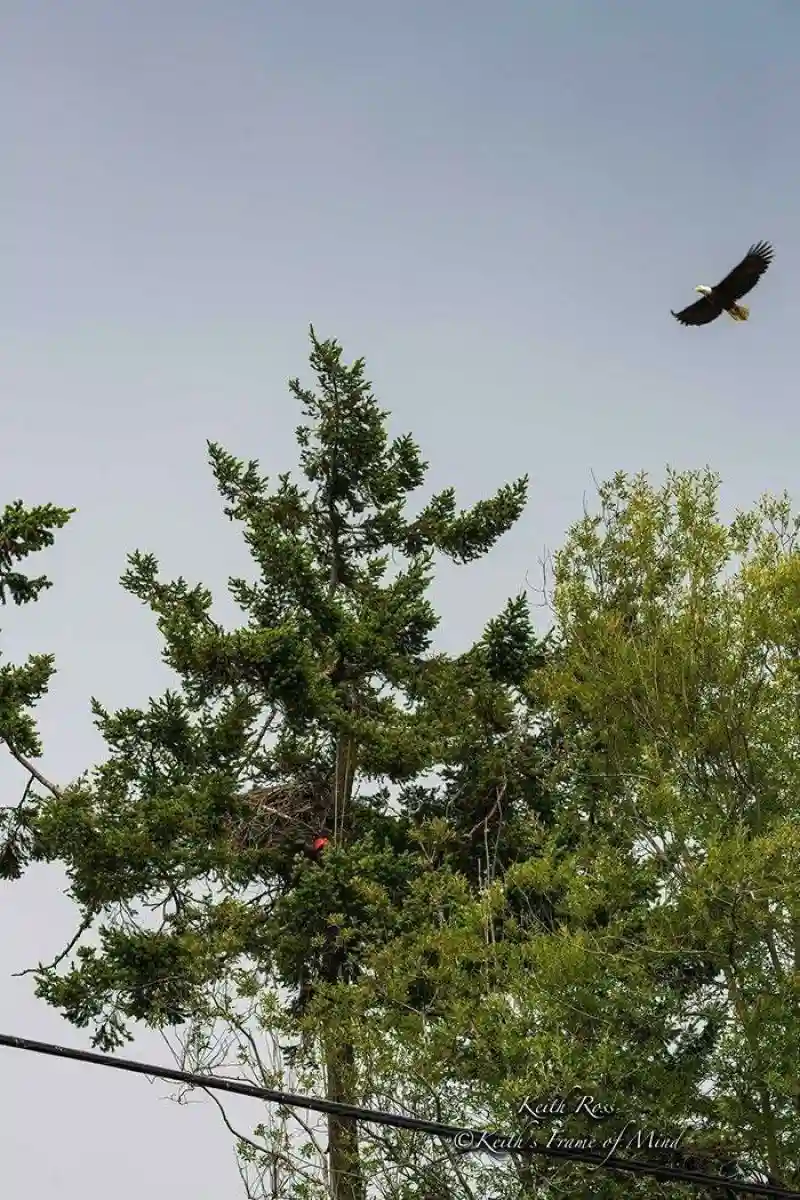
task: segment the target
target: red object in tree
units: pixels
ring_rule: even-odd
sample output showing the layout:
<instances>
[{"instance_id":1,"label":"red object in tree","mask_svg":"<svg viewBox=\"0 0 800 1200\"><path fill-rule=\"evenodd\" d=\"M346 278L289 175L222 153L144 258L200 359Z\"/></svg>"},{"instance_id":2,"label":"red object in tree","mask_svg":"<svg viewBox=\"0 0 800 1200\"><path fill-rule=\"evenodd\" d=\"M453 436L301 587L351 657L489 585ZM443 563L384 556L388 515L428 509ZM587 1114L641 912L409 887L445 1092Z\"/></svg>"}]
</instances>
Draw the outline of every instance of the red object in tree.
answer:
<instances>
[{"instance_id":1,"label":"red object in tree","mask_svg":"<svg viewBox=\"0 0 800 1200\"><path fill-rule=\"evenodd\" d=\"M328 844L329 838L321 836L316 838L312 844L312 853L315 855L319 854Z\"/></svg>"}]
</instances>

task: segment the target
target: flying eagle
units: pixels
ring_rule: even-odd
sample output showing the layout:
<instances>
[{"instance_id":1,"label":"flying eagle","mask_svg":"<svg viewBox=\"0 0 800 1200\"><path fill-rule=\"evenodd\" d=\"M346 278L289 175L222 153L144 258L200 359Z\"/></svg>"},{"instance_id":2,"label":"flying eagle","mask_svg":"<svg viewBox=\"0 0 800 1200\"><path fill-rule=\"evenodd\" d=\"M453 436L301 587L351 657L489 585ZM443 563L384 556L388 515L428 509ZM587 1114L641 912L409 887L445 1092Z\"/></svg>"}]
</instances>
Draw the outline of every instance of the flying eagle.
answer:
<instances>
[{"instance_id":1,"label":"flying eagle","mask_svg":"<svg viewBox=\"0 0 800 1200\"><path fill-rule=\"evenodd\" d=\"M740 263L716 286L699 285L694 290L701 294L701 299L679 312L671 311L673 316L684 326L704 325L713 321L725 311L736 321L746 321L750 315L748 307L738 304L738 300L752 290L773 259L774 250L769 243L762 241L752 246Z\"/></svg>"}]
</instances>

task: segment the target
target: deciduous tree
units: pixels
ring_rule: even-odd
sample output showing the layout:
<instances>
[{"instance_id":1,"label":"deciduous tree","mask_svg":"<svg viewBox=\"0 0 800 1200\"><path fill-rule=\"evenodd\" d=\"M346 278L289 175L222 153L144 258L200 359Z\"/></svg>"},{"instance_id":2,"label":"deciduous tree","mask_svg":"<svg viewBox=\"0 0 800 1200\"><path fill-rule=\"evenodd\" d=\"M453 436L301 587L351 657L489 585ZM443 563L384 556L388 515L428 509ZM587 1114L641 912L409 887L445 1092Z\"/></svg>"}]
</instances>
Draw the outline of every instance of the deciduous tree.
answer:
<instances>
[{"instance_id":1,"label":"deciduous tree","mask_svg":"<svg viewBox=\"0 0 800 1200\"><path fill-rule=\"evenodd\" d=\"M448 1072L472 1081L471 1094L502 1128L512 1128L525 1096L566 1095L574 1088L598 1095L645 1138L621 1150L642 1155L652 1129L667 1139L682 1131L683 1161L712 1173L763 1173L791 1188L800 1186L800 1103L797 1079L800 965L800 672L800 522L786 497L766 497L750 511L725 520L720 513L718 480L711 472L670 473L663 487L621 474L601 487L599 510L575 524L553 564L551 653L524 686L540 727L550 727L549 763L537 765L556 808L529 833L535 851L508 865L477 897L440 871L430 893L462 888L440 921L420 919L402 951L376 956L373 979L402 1000L416 984L413 954L429 956L429 991L437 997L435 1020L410 1015L403 1050L407 1072L437 1090ZM587 1174L579 1167L548 1169L521 1164L531 1196L545 1186L548 1194L681 1196L684 1188ZM561 1135L599 1137L593 1122L571 1120Z\"/></svg>"}]
</instances>

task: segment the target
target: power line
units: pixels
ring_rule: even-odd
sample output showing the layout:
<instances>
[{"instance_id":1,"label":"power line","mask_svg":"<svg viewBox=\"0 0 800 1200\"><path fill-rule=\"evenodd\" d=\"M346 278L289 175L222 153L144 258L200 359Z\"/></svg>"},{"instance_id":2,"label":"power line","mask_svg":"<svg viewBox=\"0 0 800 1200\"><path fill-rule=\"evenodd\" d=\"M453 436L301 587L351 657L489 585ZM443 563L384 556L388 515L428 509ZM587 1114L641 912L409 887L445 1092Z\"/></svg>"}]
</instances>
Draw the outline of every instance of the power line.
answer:
<instances>
[{"instance_id":1,"label":"power line","mask_svg":"<svg viewBox=\"0 0 800 1200\"><path fill-rule=\"evenodd\" d=\"M0 1034L0 1046L77 1061L185 1084L189 1086L238 1094L290 1108L301 1108L336 1116L349 1117L359 1121L418 1131L455 1142L456 1147L467 1152L489 1151L492 1141L500 1136L490 1131L478 1131L322 1099L262 1088L242 1081L190 1072L8 1035ZM800 1200L800 1193L784 1190L769 1184L745 1183L718 1176L643 1162L603 1156L589 1151L560 1149L533 1142L518 1144L514 1138L513 1149L505 1153L527 1153L550 1158L584 1163L608 1169L689 1183L757 1196L777 1197L781 1200Z\"/></svg>"}]
</instances>

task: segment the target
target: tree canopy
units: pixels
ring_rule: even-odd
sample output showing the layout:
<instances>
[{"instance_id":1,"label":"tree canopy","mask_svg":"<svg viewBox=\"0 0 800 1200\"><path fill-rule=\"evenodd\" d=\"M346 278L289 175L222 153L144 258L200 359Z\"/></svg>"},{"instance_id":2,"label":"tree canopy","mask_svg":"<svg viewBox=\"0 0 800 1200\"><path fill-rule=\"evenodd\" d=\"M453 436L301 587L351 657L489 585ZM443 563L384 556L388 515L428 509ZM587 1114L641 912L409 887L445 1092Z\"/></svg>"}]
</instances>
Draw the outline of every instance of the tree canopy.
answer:
<instances>
[{"instance_id":1,"label":"tree canopy","mask_svg":"<svg viewBox=\"0 0 800 1200\"><path fill-rule=\"evenodd\" d=\"M756 1174L800 1187L800 1090L796 1078L800 952L798 693L800 523L787 497L764 497L752 510L724 519L714 473L669 471L663 485L620 473L599 488L598 508L575 523L550 565L547 628L536 629L527 593L512 598L462 654L441 653L429 590L438 557L466 566L488 553L524 511L525 477L464 510L450 487L412 505L428 468L410 434L391 439L361 359L347 366L338 343L311 336L312 387L289 383L300 409L299 473L266 480L258 464L209 443L209 461L228 517L246 540L251 572L227 584L241 618L223 622L208 584L164 579L152 554L133 552L121 584L154 614L175 685L140 709L91 706L108 754L74 782L56 787L32 763L42 753L31 711L54 671L48 655L0 669L0 737L34 781L4 818L1 872L16 879L30 860L65 863L77 912L77 938L37 974L37 993L107 1050L122 1045L138 1021L174 1034L186 1065L210 1070L232 1056L260 1083L514 1134L530 1125L530 1098L593 1094L614 1111L601 1127L589 1116L554 1117L536 1136L600 1140L629 1129L622 1149L730 1177ZM467 1158L422 1136L329 1118L326 1132L275 1112L252 1132L234 1131L249 1195L430 1200L447 1197L686 1196L686 1188L540 1160ZM0 519L0 599L23 604L48 584L17 573L18 560L48 545L70 512L14 505Z\"/></svg>"},{"instance_id":2,"label":"tree canopy","mask_svg":"<svg viewBox=\"0 0 800 1200\"><path fill-rule=\"evenodd\" d=\"M752 510L725 522L719 514L719 480L710 472L669 473L664 487L620 474L600 488L600 510L575 524L553 562L551 653L525 684L539 727L550 725L551 745L538 764L555 809L551 825L538 821L536 851L509 867L476 897L463 890L444 923L419 922L403 951L384 952L375 975L398 994L414 983L413 961L426 954L440 1020L409 1017L401 1054L411 1075L426 1071L431 1089L443 1088L448 1075L470 1080L470 1097L509 1129L526 1096L566 1095L576 1088L601 1097L637 1129L670 1135L683 1130L683 1163L734 1178L756 1171L795 1188L800 1180L800 1092L796 1078L800 968L800 890L798 886L798 531L787 497L766 497ZM686 1189L609 1178L592 1184L591 1195L683 1195ZM558 1170L555 1195L575 1195L589 1177L578 1167ZM598 1136L591 1122L565 1122L572 1136ZM531 1169L530 1187L553 1185L553 1172ZM376 1054L386 1043L385 1029L376 1030Z\"/></svg>"}]
</instances>

